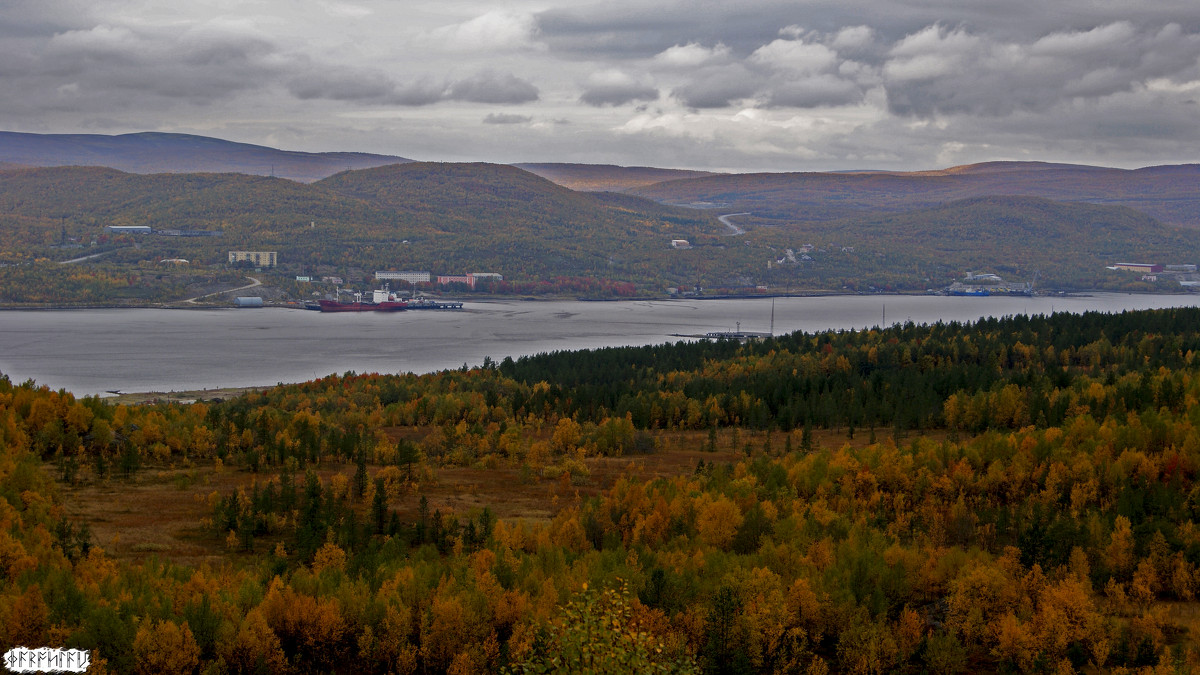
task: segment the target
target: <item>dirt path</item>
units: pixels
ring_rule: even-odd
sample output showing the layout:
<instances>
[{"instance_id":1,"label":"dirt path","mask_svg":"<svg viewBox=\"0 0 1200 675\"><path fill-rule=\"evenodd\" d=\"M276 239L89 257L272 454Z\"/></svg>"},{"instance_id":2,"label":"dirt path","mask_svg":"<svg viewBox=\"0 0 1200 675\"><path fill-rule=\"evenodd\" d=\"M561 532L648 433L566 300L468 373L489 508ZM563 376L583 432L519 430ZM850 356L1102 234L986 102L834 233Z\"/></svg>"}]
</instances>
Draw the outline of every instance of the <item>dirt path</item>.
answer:
<instances>
[{"instance_id":1,"label":"dirt path","mask_svg":"<svg viewBox=\"0 0 1200 675\"><path fill-rule=\"evenodd\" d=\"M256 287L262 285L262 281L257 278L248 276L246 278L251 280L254 283L239 287L210 293L183 300L182 303L196 304L196 301L208 297L224 294L240 291Z\"/></svg>"},{"instance_id":2,"label":"dirt path","mask_svg":"<svg viewBox=\"0 0 1200 675\"><path fill-rule=\"evenodd\" d=\"M111 254L124 249L113 249L111 250L63 261L58 264L64 265L77 263Z\"/></svg>"}]
</instances>

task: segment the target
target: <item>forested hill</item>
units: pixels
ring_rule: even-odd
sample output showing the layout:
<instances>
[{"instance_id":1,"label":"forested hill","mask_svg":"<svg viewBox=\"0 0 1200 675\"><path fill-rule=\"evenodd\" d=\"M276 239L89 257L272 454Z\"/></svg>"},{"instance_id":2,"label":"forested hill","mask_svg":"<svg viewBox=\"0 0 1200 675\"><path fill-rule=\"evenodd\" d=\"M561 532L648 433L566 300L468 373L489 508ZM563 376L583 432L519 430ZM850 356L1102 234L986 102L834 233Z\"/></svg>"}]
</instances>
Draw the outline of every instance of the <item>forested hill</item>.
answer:
<instances>
[{"instance_id":1,"label":"forested hill","mask_svg":"<svg viewBox=\"0 0 1200 675\"><path fill-rule=\"evenodd\" d=\"M577 193L523 171L503 165L410 163L346 172L314 184L243 174L132 174L104 168L65 167L0 171L0 221L8 250L28 257L57 255L45 247L63 232L89 240L102 235L104 225L146 225L160 229L221 230L221 238L143 238L141 254L216 261L230 248L270 248L290 263L312 264L333 260L368 269L428 269L440 273L495 270L510 278L547 279L559 276L588 276L644 283L673 269L656 260L674 238L695 238L723 230L711 214L661 205L643 198Z\"/></svg>"},{"instance_id":2,"label":"forested hill","mask_svg":"<svg viewBox=\"0 0 1200 675\"><path fill-rule=\"evenodd\" d=\"M233 172L286 178L306 182L316 180L343 170L412 161L402 157L352 152L331 152L315 153L290 151L196 135L152 132L119 135L77 134L41 134L0 132L0 161L33 166L102 166L135 173Z\"/></svg>"},{"instance_id":3,"label":"forested hill","mask_svg":"<svg viewBox=\"0 0 1200 675\"><path fill-rule=\"evenodd\" d=\"M597 195L572 191L515 167L491 164L414 163L341 173L313 185L345 197L360 199L407 222L422 223L432 233L419 244L435 246L434 265L443 269L507 270L509 276L583 275L641 282L654 278L679 279L688 271L691 261L665 258L671 238L694 238L717 234L723 229L711 214L657 204L644 198Z\"/></svg>"},{"instance_id":4,"label":"forested hill","mask_svg":"<svg viewBox=\"0 0 1200 675\"><path fill-rule=\"evenodd\" d=\"M692 210L665 206L644 198L628 197L617 200L574 191L512 166L480 163L412 163L341 173L318 182L316 186L349 197L365 200L381 208L437 221L439 229L451 231L483 230L494 236L519 236L533 229L554 237L587 237L605 234L613 223L595 222L625 213L642 219L642 224L650 226L649 218L687 222L709 218ZM633 228L622 233L637 236L636 221Z\"/></svg>"},{"instance_id":5,"label":"forested hill","mask_svg":"<svg viewBox=\"0 0 1200 675\"><path fill-rule=\"evenodd\" d=\"M891 172L833 173L767 173L722 175L676 180L630 190L634 193L669 203L721 203L731 210L751 211L762 217L785 220L830 220L868 211L900 211L927 207L950 201L981 196L1006 195L1036 196L1061 201L1102 203L1129 206L1171 225L1200 226L1200 165L1159 166L1132 170L1032 162L993 162L941 170L905 173Z\"/></svg>"},{"instance_id":6,"label":"forested hill","mask_svg":"<svg viewBox=\"0 0 1200 675\"><path fill-rule=\"evenodd\" d=\"M1169 227L1130 207L1060 202L1035 197L993 196L964 199L902 213L869 213L823 222L797 222L756 229L751 235L777 246L803 241L830 242L855 249L845 255L845 265L862 267L862 278L882 278L882 269L916 269L935 286L960 277L963 270L987 269L1013 280L1031 280L1035 274L1053 287L1097 288L1115 278L1106 266L1125 258L1189 262L1200 259L1200 240L1192 230Z\"/></svg>"},{"instance_id":7,"label":"forested hill","mask_svg":"<svg viewBox=\"0 0 1200 675\"><path fill-rule=\"evenodd\" d=\"M735 237L715 216L731 211L670 206L632 193L576 192L511 165L410 162L341 172L311 184L239 173L139 174L98 167L11 168L0 172L0 252L8 263L49 264L78 257L81 246L120 249L78 271L100 265L127 268L166 259L186 259L198 270L225 263L228 249L278 250L284 276L309 274L317 267L358 270L361 284L373 269L418 269L440 274L496 272L519 285L497 287L500 292L541 292L527 284L557 284L567 278L589 278L628 293L663 293L668 287L870 290L921 290L945 286L968 270L993 271L1014 282L1030 281L1037 273L1045 289L1179 290L1176 280L1140 281L1138 276L1104 269L1118 260L1183 263L1200 261L1200 241L1191 230L1170 227L1130 207L1017 196L983 196L906 209L869 207L866 202L886 195L845 193L839 207L816 203L775 214L751 205L735 222L749 231ZM57 288L52 295L71 303L65 269L40 271L21 265L0 273L0 297L29 303L26 287ZM220 230L220 237L115 236L103 229L109 225L145 225L160 230ZM996 166L968 170L987 175L1015 172ZM870 181L919 180L874 173ZM1191 176L1186 168L1146 171ZM672 249L672 239L689 240L691 248ZM920 180L957 180L955 175L937 175Z\"/></svg>"}]
</instances>

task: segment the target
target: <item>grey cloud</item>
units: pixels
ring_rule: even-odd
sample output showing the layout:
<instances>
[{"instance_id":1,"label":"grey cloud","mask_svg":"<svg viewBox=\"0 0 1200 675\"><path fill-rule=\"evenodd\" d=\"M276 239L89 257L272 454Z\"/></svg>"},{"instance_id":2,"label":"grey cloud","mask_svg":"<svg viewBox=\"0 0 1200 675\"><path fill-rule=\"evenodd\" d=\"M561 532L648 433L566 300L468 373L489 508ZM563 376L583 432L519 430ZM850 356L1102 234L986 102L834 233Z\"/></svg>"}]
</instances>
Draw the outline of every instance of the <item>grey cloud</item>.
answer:
<instances>
[{"instance_id":1,"label":"grey cloud","mask_svg":"<svg viewBox=\"0 0 1200 675\"><path fill-rule=\"evenodd\" d=\"M1166 0L1137 4L1091 0L1057 0L1051 4L1041 0L979 0L880 2L875 0L759 0L751 5L687 0L657 0L652 7L621 2L597 2L550 9L537 15L540 38L555 52L572 58L603 58L615 60L649 57L675 45L696 42L703 44L725 43L737 53L746 54L776 38L781 27L797 24L826 34L868 23L877 40L890 43L933 23L982 27L1000 40L1028 42L1063 28L1104 25L1136 16L1135 24L1153 27L1176 21L1189 30L1200 30L1200 4L1190 0Z\"/></svg>"},{"instance_id":2,"label":"grey cloud","mask_svg":"<svg viewBox=\"0 0 1200 675\"><path fill-rule=\"evenodd\" d=\"M87 29L61 32L34 48L23 60L19 74L9 71L0 83L0 88L23 91L25 97L33 96L48 104L123 108L144 105L146 96L207 102L264 85L279 72L275 46L259 35L217 26L207 26L199 30L154 29L100 25Z\"/></svg>"},{"instance_id":3,"label":"grey cloud","mask_svg":"<svg viewBox=\"0 0 1200 675\"><path fill-rule=\"evenodd\" d=\"M332 68L321 71L309 72L294 77L287 83L287 90L301 100L316 99L325 99L351 101L370 101L381 102L393 98L396 93L396 84L383 73L349 68ZM437 91L431 100L438 100L441 91Z\"/></svg>"},{"instance_id":4,"label":"grey cloud","mask_svg":"<svg viewBox=\"0 0 1200 675\"><path fill-rule=\"evenodd\" d=\"M1005 42L961 28L950 29L936 24L898 41L882 71L887 90L889 109L899 115L926 116L937 114L1007 115L1019 110L1044 112L1063 101L1094 99L1134 90L1155 78L1194 78L1200 53L1200 34L1184 34L1178 25L1149 30L1138 29L1125 21L1082 31L1059 31L1028 43Z\"/></svg>"},{"instance_id":5,"label":"grey cloud","mask_svg":"<svg viewBox=\"0 0 1200 675\"><path fill-rule=\"evenodd\" d=\"M57 0L38 2L11 3L0 16L0 38L11 39L34 38L47 39L66 30L86 28L97 23L88 16L94 8L95 3L84 0Z\"/></svg>"},{"instance_id":6,"label":"grey cloud","mask_svg":"<svg viewBox=\"0 0 1200 675\"><path fill-rule=\"evenodd\" d=\"M500 113L491 113L483 118L483 124L498 125L507 125L526 124L532 121L533 117L524 115Z\"/></svg>"},{"instance_id":7,"label":"grey cloud","mask_svg":"<svg viewBox=\"0 0 1200 675\"><path fill-rule=\"evenodd\" d=\"M428 79L423 79L416 82L396 87L390 96L379 102L383 104L388 104L406 106L420 106L431 105L447 99L445 86Z\"/></svg>"},{"instance_id":8,"label":"grey cloud","mask_svg":"<svg viewBox=\"0 0 1200 675\"><path fill-rule=\"evenodd\" d=\"M599 84L589 87L580 97L580 101L589 105L597 107L610 106L618 106L637 101L653 101L659 98L659 90L653 86L643 85L634 82L622 83Z\"/></svg>"},{"instance_id":9,"label":"grey cloud","mask_svg":"<svg viewBox=\"0 0 1200 675\"><path fill-rule=\"evenodd\" d=\"M394 3L377 2L375 18L353 23L301 15L285 0L222 4L221 19L210 3L190 3L156 14L135 0L16 0L0 14L0 118L11 128L56 132L92 129L111 131L184 130L271 144L303 144L314 150L357 148L438 159L542 159L736 168L920 168L1006 156L1122 164L1192 158L1199 152L1200 4L1193 0L1158 0L1140 5L1102 0L803 0L767 0L738 4L711 0L553 1L531 18L461 1L436 18L416 16L398 31L385 23L404 14ZM540 100L547 106L515 116L503 106ZM489 20L512 29L485 45L474 35L495 36ZM447 15L470 19L438 32ZM625 80L590 78L590 74L620 71ZM298 130L295 137L272 137L286 125ZM747 115L731 116L733 104L745 107ZM829 108L855 105L851 113Z\"/></svg>"},{"instance_id":10,"label":"grey cloud","mask_svg":"<svg viewBox=\"0 0 1200 675\"><path fill-rule=\"evenodd\" d=\"M812 108L824 106L836 106L852 104L861 101L864 95L863 89L856 83L830 75L822 75L784 83L774 87L768 92L765 104L769 107L783 107Z\"/></svg>"},{"instance_id":11,"label":"grey cloud","mask_svg":"<svg viewBox=\"0 0 1200 675\"><path fill-rule=\"evenodd\" d=\"M761 78L740 65L710 69L700 73L688 83L674 90L671 94L685 105L696 109L726 107L735 101L751 97L759 90Z\"/></svg>"},{"instance_id":12,"label":"grey cloud","mask_svg":"<svg viewBox=\"0 0 1200 675\"><path fill-rule=\"evenodd\" d=\"M469 78L456 82L449 88L446 98L456 100L480 103L501 104L520 104L538 100L540 93L534 85L511 74L487 70Z\"/></svg>"},{"instance_id":13,"label":"grey cloud","mask_svg":"<svg viewBox=\"0 0 1200 675\"><path fill-rule=\"evenodd\" d=\"M486 71L456 82L439 82L427 78L404 84L398 83L383 73L373 70L339 67L335 68L314 68L310 71L292 78L287 85L289 92L301 99L324 99L378 105L423 106L446 101L462 101L498 104L524 103L538 98L538 91L533 85L512 75Z\"/></svg>"},{"instance_id":14,"label":"grey cloud","mask_svg":"<svg viewBox=\"0 0 1200 675\"><path fill-rule=\"evenodd\" d=\"M851 34L821 34L790 27L780 32L787 35L772 40L755 50L740 62L696 69L687 82L673 91L674 96L685 105L696 109L725 107L750 99L754 104L772 108L788 107L805 108L846 105L859 102L869 88L878 84L877 67L847 59L826 43L847 43L861 54L870 44L871 32L858 30Z\"/></svg>"}]
</instances>

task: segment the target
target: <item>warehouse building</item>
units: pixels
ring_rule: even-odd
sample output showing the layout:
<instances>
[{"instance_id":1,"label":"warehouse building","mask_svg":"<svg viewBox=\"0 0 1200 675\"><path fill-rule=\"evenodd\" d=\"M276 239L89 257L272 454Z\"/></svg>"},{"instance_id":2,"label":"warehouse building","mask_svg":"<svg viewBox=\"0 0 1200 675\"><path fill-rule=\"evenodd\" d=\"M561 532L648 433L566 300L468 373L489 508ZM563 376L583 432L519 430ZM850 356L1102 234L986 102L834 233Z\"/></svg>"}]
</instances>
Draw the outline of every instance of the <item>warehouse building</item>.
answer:
<instances>
[{"instance_id":1,"label":"warehouse building","mask_svg":"<svg viewBox=\"0 0 1200 675\"><path fill-rule=\"evenodd\" d=\"M411 284L424 283L429 283L431 280L431 273L427 271L377 271L375 274L375 279L381 281L404 281Z\"/></svg>"}]
</instances>

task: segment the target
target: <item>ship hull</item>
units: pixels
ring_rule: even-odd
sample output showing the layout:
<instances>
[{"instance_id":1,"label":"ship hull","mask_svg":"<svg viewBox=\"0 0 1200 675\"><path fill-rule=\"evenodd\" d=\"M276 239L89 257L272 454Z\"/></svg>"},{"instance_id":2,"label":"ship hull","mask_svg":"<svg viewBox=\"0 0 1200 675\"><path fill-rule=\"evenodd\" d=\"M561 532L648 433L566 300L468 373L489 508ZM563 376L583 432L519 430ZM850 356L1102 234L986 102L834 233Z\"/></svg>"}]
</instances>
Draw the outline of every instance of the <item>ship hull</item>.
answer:
<instances>
[{"instance_id":1,"label":"ship hull","mask_svg":"<svg viewBox=\"0 0 1200 675\"><path fill-rule=\"evenodd\" d=\"M328 300L319 300L320 311L325 312L390 312L403 311L406 303L389 301L382 303L372 303L362 302L346 303Z\"/></svg>"}]
</instances>

